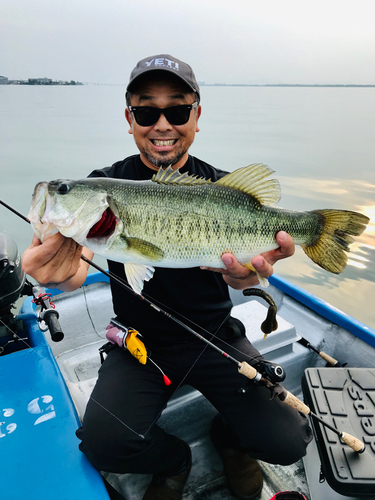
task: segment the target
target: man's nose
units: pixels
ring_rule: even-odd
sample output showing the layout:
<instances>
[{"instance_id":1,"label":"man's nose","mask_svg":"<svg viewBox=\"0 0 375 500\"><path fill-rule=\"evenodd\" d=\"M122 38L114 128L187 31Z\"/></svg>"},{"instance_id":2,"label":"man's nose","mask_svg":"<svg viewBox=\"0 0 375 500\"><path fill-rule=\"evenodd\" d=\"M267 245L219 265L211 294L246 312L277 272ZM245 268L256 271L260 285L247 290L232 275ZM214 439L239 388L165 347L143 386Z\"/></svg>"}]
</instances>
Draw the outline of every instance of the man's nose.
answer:
<instances>
[{"instance_id":1,"label":"man's nose","mask_svg":"<svg viewBox=\"0 0 375 500\"><path fill-rule=\"evenodd\" d=\"M154 128L157 130L163 130L163 131L172 129L172 125L170 124L166 118L162 112L157 122L155 123Z\"/></svg>"}]
</instances>

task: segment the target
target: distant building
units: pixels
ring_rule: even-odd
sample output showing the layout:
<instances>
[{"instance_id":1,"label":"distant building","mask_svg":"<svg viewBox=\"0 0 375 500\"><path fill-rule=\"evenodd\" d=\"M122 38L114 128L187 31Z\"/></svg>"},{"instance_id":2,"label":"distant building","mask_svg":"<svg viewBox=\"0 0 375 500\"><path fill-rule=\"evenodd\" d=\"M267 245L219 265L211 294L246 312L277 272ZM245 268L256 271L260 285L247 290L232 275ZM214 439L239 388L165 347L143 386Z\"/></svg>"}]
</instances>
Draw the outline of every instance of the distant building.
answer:
<instances>
[{"instance_id":1,"label":"distant building","mask_svg":"<svg viewBox=\"0 0 375 500\"><path fill-rule=\"evenodd\" d=\"M52 79L44 78L30 79L29 77L28 82L31 85L51 85L52 83Z\"/></svg>"},{"instance_id":2,"label":"distant building","mask_svg":"<svg viewBox=\"0 0 375 500\"><path fill-rule=\"evenodd\" d=\"M30 78L27 80L10 80L6 77L0 75L0 84L25 85L84 85L81 82L72 80L70 81L61 81L63 80L56 81L49 78Z\"/></svg>"}]
</instances>

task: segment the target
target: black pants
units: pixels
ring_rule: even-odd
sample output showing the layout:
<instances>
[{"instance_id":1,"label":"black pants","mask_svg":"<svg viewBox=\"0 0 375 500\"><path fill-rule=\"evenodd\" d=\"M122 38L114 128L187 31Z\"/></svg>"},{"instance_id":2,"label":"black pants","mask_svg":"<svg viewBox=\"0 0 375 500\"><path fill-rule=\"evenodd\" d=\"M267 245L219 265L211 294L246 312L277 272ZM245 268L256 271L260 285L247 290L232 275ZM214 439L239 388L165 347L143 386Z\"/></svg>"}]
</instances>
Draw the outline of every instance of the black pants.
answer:
<instances>
[{"instance_id":1,"label":"black pants","mask_svg":"<svg viewBox=\"0 0 375 500\"><path fill-rule=\"evenodd\" d=\"M172 394L181 381L194 387L202 393L220 413L231 430L222 434L228 448L246 450L251 457L271 463L285 465L293 463L305 455L307 444L313 439L306 417L277 399L270 400L270 393L268 389L251 384L245 395L237 392L246 382L245 377L237 372L236 366L197 339L186 343L155 349L151 352L151 357L171 379L173 385L165 386L161 374L150 361L142 365L126 351L116 347L109 354L99 372L99 378L87 407L82 426L76 433L81 442L80 449L97 469L117 473L136 473L173 475L177 473L186 458L186 450L181 439L167 433L156 424L157 420ZM245 337L230 342L233 347L254 357L261 356ZM246 360L244 356L226 345L224 350L239 360Z\"/></svg>"}]
</instances>

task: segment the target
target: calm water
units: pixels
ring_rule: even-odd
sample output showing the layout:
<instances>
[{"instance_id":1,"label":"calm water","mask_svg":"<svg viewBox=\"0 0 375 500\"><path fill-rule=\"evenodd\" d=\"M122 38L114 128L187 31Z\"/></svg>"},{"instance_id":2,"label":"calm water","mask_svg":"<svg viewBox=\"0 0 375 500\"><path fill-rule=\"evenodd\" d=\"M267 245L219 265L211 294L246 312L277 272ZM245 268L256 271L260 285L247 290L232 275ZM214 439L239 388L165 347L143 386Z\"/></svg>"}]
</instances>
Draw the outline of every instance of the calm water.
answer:
<instances>
[{"instance_id":1,"label":"calm water","mask_svg":"<svg viewBox=\"0 0 375 500\"><path fill-rule=\"evenodd\" d=\"M193 154L217 167L231 171L254 162L263 162L273 168L282 188L282 198L279 206L291 209L338 208L361 211L372 219L367 231L353 244L348 267L341 276L331 275L312 263L299 248L293 258L278 263L275 267L276 272L358 319L375 328L374 288L375 268L375 88L202 87L201 129L191 150ZM40 180L85 177L92 169L106 166L137 151L124 118L124 88L119 86L42 87L38 86L0 86L0 165L1 171L0 198L27 215L34 186ZM22 252L28 246L32 236L32 229L25 223L0 206L0 231L12 235ZM103 266L104 260L96 259Z\"/></svg>"}]
</instances>

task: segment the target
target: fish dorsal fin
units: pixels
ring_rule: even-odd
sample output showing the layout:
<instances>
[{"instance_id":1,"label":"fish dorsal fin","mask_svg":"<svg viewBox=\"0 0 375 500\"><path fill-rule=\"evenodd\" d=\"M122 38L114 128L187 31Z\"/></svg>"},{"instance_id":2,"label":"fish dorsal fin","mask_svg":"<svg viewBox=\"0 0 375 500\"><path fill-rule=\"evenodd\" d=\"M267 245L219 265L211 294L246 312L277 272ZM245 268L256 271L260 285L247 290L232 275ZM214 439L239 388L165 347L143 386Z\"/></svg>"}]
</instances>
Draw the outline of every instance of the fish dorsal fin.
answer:
<instances>
[{"instance_id":1,"label":"fish dorsal fin","mask_svg":"<svg viewBox=\"0 0 375 500\"><path fill-rule=\"evenodd\" d=\"M262 205L271 205L276 203L279 201L281 194L279 182L275 179L267 179L274 171L264 164L251 164L251 165L238 169L218 180L215 184L239 190L248 194L256 198Z\"/></svg>"},{"instance_id":2,"label":"fish dorsal fin","mask_svg":"<svg viewBox=\"0 0 375 500\"><path fill-rule=\"evenodd\" d=\"M201 177L198 177L194 175L190 175L186 172L183 174L180 173L178 169L175 170L174 171L171 166L164 170L160 168L157 174L154 175L151 180L154 182L161 184L176 185L199 185L204 184L211 183L211 180L207 180Z\"/></svg>"}]
</instances>

